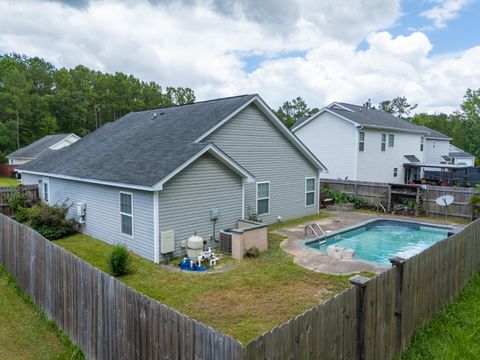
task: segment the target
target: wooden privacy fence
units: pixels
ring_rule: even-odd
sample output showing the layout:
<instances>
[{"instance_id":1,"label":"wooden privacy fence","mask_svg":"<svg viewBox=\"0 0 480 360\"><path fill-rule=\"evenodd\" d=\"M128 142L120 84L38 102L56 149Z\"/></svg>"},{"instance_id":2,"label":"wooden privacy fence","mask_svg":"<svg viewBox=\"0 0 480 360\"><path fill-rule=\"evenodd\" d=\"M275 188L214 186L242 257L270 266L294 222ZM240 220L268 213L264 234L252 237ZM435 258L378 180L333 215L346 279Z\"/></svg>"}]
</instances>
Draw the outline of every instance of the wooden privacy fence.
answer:
<instances>
[{"instance_id":1,"label":"wooden privacy fence","mask_svg":"<svg viewBox=\"0 0 480 360\"><path fill-rule=\"evenodd\" d=\"M11 216L12 214L12 210L10 207L8 200L12 193L16 191L23 193L26 197L27 203L32 204L39 200L39 193L37 185L19 185L16 187L0 187L0 214L3 214Z\"/></svg>"},{"instance_id":2,"label":"wooden privacy fence","mask_svg":"<svg viewBox=\"0 0 480 360\"><path fill-rule=\"evenodd\" d=\"M437 205L435 201L439 196L446 195L451 195L455 198L453 204L448 207L448 215L459 218L472 219L473 215L473 208L467 201L476 194L480 194L480 191L473 188L445 187L426 185L420 188L421 192L420 197L421 212L427 215L436 215L445 216L445 208ZM327 188L343 192L350 195L354 195L363 199L374 205L379 198L388 210L392 203L392 196L402 193L394 187L414 188L414 185L400 185L384 183L367 182L346 180L321 179L321 186ZM414 193L411 194L415 197Z\"/></svg>"},{"instance_id":3,"label":"wooden privacy fence","mask_svg":"<svg viewBox=\"0 0 480 360\"><path fill-rule=\"evenodd\" d=\"M435 199L443 195L451 195L454 197L454 201L448 208L448 214L452 216L471 219L473 215L472 212L472 207L468 202L470 198L477 194L480 194L479 190L472 188L460 188L450 187L428 186L427 190L422 192L422 209L426 215L445 215L445 208L436 204Z\"/></svg>"},{"instance_id":4,"label":"wooden privacy fence","mask_svg":"<svg viewBox=\"0 0 480 360\"><path fill-rule=\"evenodd\" d=\"M16 279L21 288L28 293L36 305L45 312L48 318L54 320L57 324L84 352L87 358L93 359L243 359L243 345L232 338L222 334L134 290L42 237L36 232L0 214L0 262Z\"/></svg>"},{"instance_id":5,"label":"wooden privacy fence","mask_svg":"<svg viewBox=\"0 0 480 360\"><path fill-rule=\"evenodd\" d=\"M253 340L245 347L237 341L210 328L134 290L45 239L34 231L0 214L0 263L14 276L21 287L32 299L84 352L88 358L101 359L333 359L391 359L407 347L415 330L434 316L444 304L451 302L464 287L472 275L480 270L480 220L470 224L462 231L436 244L408 260L394 259L392 268L372 279L356 276L350 280L354 286Z\"/></svg>"},{"instance_id":6,"label":"wooden privacy fence","mask_svg":"<svg viewBox=\"0 0 480 360\"><path fill-rule=\"evenodd\" d=\"M255 339L247 345L245 355L248 359L392 359L408 346L414 331L433 317L443 305L452 301L464 287L472 275L480 270L480 220L476 220L462 231L436 244L408 260L396 259L391 262L395 265L387 271L371 279L356 276L350 280L355 286Z\"/></svg>"},{"instance_id":7,"label":"wooden privacy fence","mask_svg":"<svg viewBox=\"0 0 480 360\"><path fill-rule=\"evenodd\" d=\"M327 188L338 191L361 198L373 205L376 205L379 201L389 207L390 203L390 185L386 183L368 182L341 180L321 179L320 182L321 186Z\"/></svg>"}]
</instances>

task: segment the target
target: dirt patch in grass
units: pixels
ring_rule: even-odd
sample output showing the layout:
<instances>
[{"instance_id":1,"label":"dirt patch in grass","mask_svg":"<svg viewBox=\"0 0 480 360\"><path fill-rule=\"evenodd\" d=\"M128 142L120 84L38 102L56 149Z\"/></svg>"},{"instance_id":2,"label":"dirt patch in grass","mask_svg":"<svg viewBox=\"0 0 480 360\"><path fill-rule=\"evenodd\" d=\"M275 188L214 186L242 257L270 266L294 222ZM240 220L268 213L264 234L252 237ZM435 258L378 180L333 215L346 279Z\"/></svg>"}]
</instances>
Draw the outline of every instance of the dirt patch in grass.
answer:
<instances>
[{"instance_id":1,"label":"dirt patch in grass","mask_svg":"<svg viewBox=\"0 0 480 360\"><path fill-rule=\"evenodd\" d=\"M133 256L133 273L118 278L127 285L185 314L233 337L245 344L254 338L325 300L348 287L348 276L337 276L322 274L305 269L293 263L292 257L283 251L278 244L285 238L277 234L269 233L269 249L257 258L246 258L229 271L202 275L171 271L137 256ZM78 234L55 242L59 246L63 247L101 269L107 271L106 258L112 247L88 236Z\"/></svg>"}]
</instances>

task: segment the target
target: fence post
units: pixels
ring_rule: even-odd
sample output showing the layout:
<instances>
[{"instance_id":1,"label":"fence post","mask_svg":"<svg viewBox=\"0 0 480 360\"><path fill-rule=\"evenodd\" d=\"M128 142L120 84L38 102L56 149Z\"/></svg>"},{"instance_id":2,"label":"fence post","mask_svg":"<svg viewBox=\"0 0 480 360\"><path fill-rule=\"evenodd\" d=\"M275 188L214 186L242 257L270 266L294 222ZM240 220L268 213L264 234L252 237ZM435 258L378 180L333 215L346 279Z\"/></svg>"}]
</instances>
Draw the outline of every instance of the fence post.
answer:
<instances>
[{"instance_id":1,"label":"fence post","mask_svg":"<svg viewBox=\"0 0 480 360\"><path fill-rule=\"evenodd\" d=\"M356 360L365 360L365 302L364 304L365 296L365 288L370 279L366 277L358 275L356 275L348 279L350 283L355 286L356 290L356 317L357 321L356 332Z\"/></svg>"},{"instance_id":2,"label":"fence post","mask_svg":"<svg viewBox=\"0 0 480 360\"><path fill-rule=\"evenodd\" d=\"M403 285L404 269L403 265L405 264L407 260L403 258L399 257L393 257L389 259L389 260L396 270L396 274L395 303L396 331L396 351L398 355L403 347L402 340L402 319L403 315L402 311L403 305Z\"/></svg>"}]
</instances>

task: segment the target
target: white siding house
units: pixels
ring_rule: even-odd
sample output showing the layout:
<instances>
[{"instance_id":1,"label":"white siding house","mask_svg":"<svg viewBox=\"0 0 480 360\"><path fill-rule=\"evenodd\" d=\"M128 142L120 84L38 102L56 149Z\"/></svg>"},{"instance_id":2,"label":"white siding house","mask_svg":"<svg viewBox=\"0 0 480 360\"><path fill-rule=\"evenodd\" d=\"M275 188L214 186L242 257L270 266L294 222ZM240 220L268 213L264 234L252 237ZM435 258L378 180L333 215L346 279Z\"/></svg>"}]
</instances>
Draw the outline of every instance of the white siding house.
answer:
<instances>
[{"instance_id":1,"label":"white siding house","mask_svg":"<svg viewBox=\"0 0 480 360\"><path fill-rule=\"evenodd\" d=\"M357 179L357 168L356 164L358 155L358 128L351 123L328 112L321 114L321 120L317 121L312 121L309 126L301 127L293 131L301 140L317 157L321 157L322 161L328 170L328 174L323 174L327 178L339 178L352 180Z\"/></svg>"},{"instance_id":2,"label":"white siding house","mask_svg":"<svg viewBox=\"0 0 480 360\"><path fill-rule=\"evenodd\" d=\"M328 173L324 174L325 178L339 178L353 180L380 182L404 183L406 175L412 178L420 178L419 174L411 172L405 174L404 164L409 162L408 158L423 162L425 157L422 142L429 133L425 129L380 111L344 103L333 103L309 118L301 120L294 125L292 130L299 138L325 165L328 169Z\"/></svg>"}]
</instances>

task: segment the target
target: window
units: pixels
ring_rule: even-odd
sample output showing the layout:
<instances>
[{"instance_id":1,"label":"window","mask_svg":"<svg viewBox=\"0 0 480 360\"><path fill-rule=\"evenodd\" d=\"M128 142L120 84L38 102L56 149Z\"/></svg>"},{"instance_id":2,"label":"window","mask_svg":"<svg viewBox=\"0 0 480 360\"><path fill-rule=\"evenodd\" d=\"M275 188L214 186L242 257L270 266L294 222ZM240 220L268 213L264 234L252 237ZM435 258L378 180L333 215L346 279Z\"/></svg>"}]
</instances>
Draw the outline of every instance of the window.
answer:
<instances>
[{"instance_id":1,"label":"window","mask_svg":"<svg viewBox=\"0 0 480 360\"><path fill-rule=\"evenodd\" d=\"M261 183L257 183L257 215L268 214L269 212L269 206L270 198L269 189L270 183L268 182L259 182Z\"/></svg>"},{"instance_id":2,"label":"window","mask_svg":"<svg viewBox=\"0 0 480 360\"><path fill-rule=\"evenodd\" d=\"M394 147L394 134L389 134L388 137L388 146L390 147Z\"/></svg>"},{"instance_id":3,"label":"window","mask_svg":"<svg viewBox=\"0 0 480 360\"><path fill-rule=\"evenodd\" d=\"M424 149L424 138L423 135L421 138L420 151L422 151L423 153Z\"/></svg>"},{"instance_id":4,"label":"window","mask_svg":"<svg viewBox=\"0 0 480 360\"><path fill-rule=\"evenodd\" d=\"M315 204L315 179L314 177L312 178L306 178L305 181L305 202L306 206L313 205Z\"/></svg>"},{"instance_id":5,"label":"window","mask_svg":"<svg viewBox=\"0 0 480 360\"><path fill-rule=\"evenodd\" d=\"M381 134L381 151L385 151L386 149L386 134Z\"/></svg>"},{"instance_id":6,"label":"window","mask_svg":"<svg viewBox=\"0 0 480 360\"><path fill-rule=\"evenodd\" d=\"M133 236L133 195L129 193L120 192L120 206L121 228L121 233L126 235Z\"/></svg>"},{"instance_id":7,"label":"window","mask_svg":"<svg viewBox=\"0 0 480 360\"><path fill-rule=\"evenodd\" d=\"M39 183L41 186L43 201L48 203L49 201L50 196L49 189L49 179L47 178L43 178L43 179L39 181Z\"/></svg>"},{"instance_id":8,"label":"window","mask_svg":"<svg viewBox=\"0 0 480 360\"><path fill-rule=\"evenodd\" d=\"M359 132L359 151L362 151L363 153L364 149L365 137L365 133L363 132Z\"/></svg>"},{"instance_id":9,"label":"window","mask_svg":"<svg viewBox=\"0 0 480 360\"><path fill-rule=\"evenodd\" d=\"M396 177L398 176L398 168L394 168L393 171L393 176Z\"/></svg>"}]
</instances>

